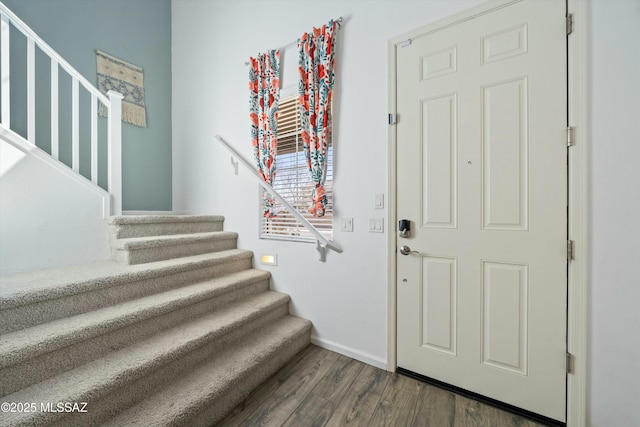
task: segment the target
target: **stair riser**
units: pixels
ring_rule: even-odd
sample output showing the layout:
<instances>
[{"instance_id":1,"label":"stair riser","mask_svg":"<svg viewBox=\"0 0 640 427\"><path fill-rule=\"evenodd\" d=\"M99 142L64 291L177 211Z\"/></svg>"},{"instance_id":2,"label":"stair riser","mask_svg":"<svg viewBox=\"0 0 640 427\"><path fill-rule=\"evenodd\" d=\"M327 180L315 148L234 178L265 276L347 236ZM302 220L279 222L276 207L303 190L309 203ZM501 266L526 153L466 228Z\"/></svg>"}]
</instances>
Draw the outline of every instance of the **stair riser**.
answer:
<instances>
[{"instance_id":1,"label":"stair riser","mask_svg":"<svg viewBox=\"0 0 640 427\"><path fill-rule=\"evenodd\" d=\"M117 239L121 239L137 237L159 236L198 233L223 231L223 220L219 221L204 222L168 223L131 224L110 225L112 236Z\"/></svg>"},{"instance_id":2,"label":"stair riser","mask_svg":"<svg viewBox=\"0 0 640 427\"><path fill-rule=\"evenodd\" d=\"M119 323L108 326L111 330L98 336L90 337L83 341L19 362L0 371L0 396L6 395L69 370L75 367L101 357L112 351L116 351L129 345L143 340L155 333L178 325L184 322L215 311L243 298L267 291L269 287L269 280L263 280L257 282L244 284L233 290L223 294L215 295L205 300L180 307L163 308L164 313L146 313L146 320L139 317L131 319L123 319Z\"/></svg>"},{"instance_id":3,"label":"stair riser","mask_svg":"<svg viewBox=\"0 0 640 427\"><path fill-rule=\"evenodd\" d=\"M230 238L228 239L215 239L204 241L200 241L183 244L170 244L162 246L148 248L120 249L116 250L115 258L119 261L131 265L147 263L177 258L208 253L217 252L225 250L236 249L237 245L237 238Z\"/></svg>"},{"instance_id":4,"label":"stair riser","mask_svg":"<svg viewBox=\"0 0 640 427\"><path fill-rule=\"evenodd\" d=\"M237 325L230 329L222 336L212 337L200 346L187 352L174 355L161 366L150 366L143 372L138 372L125 383L115 385L112 389L96 390L93 398L87 400L90 413L78 414L71 414L57 419L54 425L67 427L99 424L161 389L168 384L179 379L198 365L238 342L250 334L288 315L288 304L283 304L242 325Z\"/></svg>"},{"instance_id":5,"label":"stair riser","mask_svg":"<svg viewBox=\"0 0 640 427\"><path fill-rule=\"evenodd\" d=\"M208 427L221 421L238 405L248 398L252 391L277 372L300 351L310 344L310 328L290 337L289 342L281 346L252 369L244 372L240 380L228 385L225 389L200 406L199 410L193 410L188 413L182 414L185 421L184 425Z\"/></svg>"},{"instance_id":6,"label":"stair riser","mask_svg":"<svg viewBox=\"0 0 640 427\"><path fill-rule=\"evenodd\" d=\"M177 269L170 272L154 272L152 277L141 279L119 279L119 283L112 284L108 283L98 284L91 290L82 293L44 301L0 311L0 333L5 333L41 324L46 322L71 316L175 288L187 284L210 279L219 276L248 269L252 267L252 257L239 257L225 262L208 263L198 268Z\"/></svg>"}]
</instances>

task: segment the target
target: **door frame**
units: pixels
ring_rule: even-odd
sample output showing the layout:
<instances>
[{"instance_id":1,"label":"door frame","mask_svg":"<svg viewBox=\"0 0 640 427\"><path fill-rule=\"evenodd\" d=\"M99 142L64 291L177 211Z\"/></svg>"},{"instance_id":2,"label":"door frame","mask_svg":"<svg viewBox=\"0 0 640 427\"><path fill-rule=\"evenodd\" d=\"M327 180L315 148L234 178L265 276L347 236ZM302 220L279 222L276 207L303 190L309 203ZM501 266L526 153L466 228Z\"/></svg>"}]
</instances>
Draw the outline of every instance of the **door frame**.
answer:
<instances>
[{"instance_id":1,"label":"door frame","mask_svg":"<svg viewBox=\"0 0 640 427\"><path fill-rule=\"evenodd\" d=\"M586 420L587 385L588 305L588 288L590 281L588 258L590 253L589 239L590 149L588 126L589 111L588 4L583 0L566 0L568 13L573 14L573 29L567 41L568 113L568 122L574 129L574 145L568 149L568 239L574 240L574 259L568 263L567 350L574 356L573 372L567 375L567 427L585 426ZM396 289L396 235L397 207L396 126L390 125L388 129L388 164L389 176L388 183L389 205L388 239L387 354L387 371L395 372L397 365L397 342L396 319L397 306ZM485 3L390 39L388 43L388 109L393 115L397 111L396 98L396 65L398 44L414 37L430 33L517 2L522 0L492 0Z\"/></svg>"}]
</instances>

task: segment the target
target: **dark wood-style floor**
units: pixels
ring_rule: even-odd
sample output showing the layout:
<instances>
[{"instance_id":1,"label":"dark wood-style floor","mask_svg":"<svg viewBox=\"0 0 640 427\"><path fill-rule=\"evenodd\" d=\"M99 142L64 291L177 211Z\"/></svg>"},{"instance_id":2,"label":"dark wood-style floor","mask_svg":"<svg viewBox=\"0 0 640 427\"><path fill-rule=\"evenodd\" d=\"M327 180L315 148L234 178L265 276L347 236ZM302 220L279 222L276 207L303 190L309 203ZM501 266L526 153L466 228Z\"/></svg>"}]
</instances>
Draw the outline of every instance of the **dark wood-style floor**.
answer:
<instances>
[{"instance_id":1,"label":"dark wood-style floor","mask_svg":"<svg viewBox=\"0 0 640 427\"><path fill-rule=\"evenodd\" d=\"M511 426L536 427L543 425L450 392L394 373L390 373L336 353L311 345L300 353L274 376L258 388L219 425L226 427L235 426L305 426L377 426L490 427L507 427Z\"/></svg>"}]
</instances>

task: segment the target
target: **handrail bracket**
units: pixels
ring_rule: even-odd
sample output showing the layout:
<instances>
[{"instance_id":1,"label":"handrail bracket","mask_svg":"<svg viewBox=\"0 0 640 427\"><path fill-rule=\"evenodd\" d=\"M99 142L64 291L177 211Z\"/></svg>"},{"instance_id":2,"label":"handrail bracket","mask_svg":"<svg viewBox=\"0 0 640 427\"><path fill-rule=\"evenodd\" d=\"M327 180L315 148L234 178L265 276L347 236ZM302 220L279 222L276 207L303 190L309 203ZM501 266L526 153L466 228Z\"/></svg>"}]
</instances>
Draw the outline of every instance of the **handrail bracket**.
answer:
<instances>
[{"instance_id":1,"label":"handrail bracket","mask_svg":"<svg viewBox=\"0 0 640 427\"><path fill-rule=\"evenodd\" d=\"M237 175L239 174L239 163L232 155L230 158L232 166L234 167L234 174Z\"/></svg>"},{"instance_id":2,"label":"handrail bracket","mask_svg":"<svg viewBox=\"0 0 640 427\"><path fill-rule=\"evenodd\" d=\"M322 243L318 240L316 240L316 249L319 253L319 259L321 262L325 262L326 260L326 246L321 244Z\"/></svg>"}]
</instances>

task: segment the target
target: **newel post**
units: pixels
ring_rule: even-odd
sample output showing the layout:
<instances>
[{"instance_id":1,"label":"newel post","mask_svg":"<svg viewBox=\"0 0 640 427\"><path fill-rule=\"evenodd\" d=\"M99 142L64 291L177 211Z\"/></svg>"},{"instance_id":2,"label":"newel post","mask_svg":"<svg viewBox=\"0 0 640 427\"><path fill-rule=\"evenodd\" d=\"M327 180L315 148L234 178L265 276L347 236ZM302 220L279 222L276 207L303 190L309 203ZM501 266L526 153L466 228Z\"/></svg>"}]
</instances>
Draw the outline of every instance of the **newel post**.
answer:
<instances>
[{"instance_id":1,"label":"newel post","mask_svg":"<svg viewBox=\"0 0 640 427\"><path fill-rule=\"evenodd\" d=\"M110 101L110 108L108 116L108 191L111 196L111 215L121 215L122 211L122 136L121 131L122 127L121 120L123 95L117 92L110 90L107 94Z\"/></svg>"}]
</instances>

